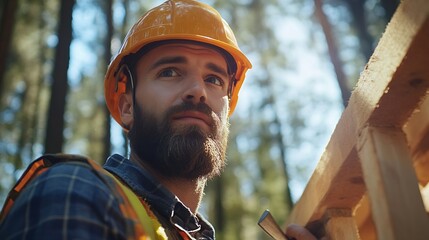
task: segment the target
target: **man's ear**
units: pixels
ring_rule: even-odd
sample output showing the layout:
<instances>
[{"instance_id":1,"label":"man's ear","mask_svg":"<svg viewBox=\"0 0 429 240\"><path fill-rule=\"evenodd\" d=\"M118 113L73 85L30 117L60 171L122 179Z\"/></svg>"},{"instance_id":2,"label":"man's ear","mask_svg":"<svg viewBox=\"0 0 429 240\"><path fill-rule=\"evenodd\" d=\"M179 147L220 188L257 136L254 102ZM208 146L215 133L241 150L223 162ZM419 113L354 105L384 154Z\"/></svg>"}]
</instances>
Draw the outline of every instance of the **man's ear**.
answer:
<instances>
[{"instance_id":1,"label":"man's ear","mask_svg":"<svg viewBox=\"0 0 429 240\"><path fill-rule=\"evenodd\" d=\"M119 102L118 106L122 123L127 129L130 129L134 119L133 112L134 114L133 107L133 102L132 97L130 93L124 93L119 96Z\"/></svg>"}]
</instances>

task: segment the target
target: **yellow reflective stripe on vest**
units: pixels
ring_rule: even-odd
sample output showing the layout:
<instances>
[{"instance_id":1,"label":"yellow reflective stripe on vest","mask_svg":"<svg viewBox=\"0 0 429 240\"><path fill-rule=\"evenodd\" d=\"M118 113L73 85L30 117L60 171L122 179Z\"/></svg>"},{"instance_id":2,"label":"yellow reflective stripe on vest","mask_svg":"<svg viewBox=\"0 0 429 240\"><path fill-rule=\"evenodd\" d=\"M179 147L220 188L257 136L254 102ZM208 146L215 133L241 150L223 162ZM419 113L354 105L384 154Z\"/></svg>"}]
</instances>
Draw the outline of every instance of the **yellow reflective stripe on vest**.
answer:
<instances>
[{"instance_id":1,"label":"yellow reflective stripe on vest","mask_svg":"<svg viewBox=\"0 0 429 240\"><path fill-rule=\"evenodd\" d=\"M107 171L121 188L125 194L137 215L139 220L143 227L143 229L147 235L145 239L143 236L143 239L164 240L168 239L163 228L156 218L151 218L148 214L147 209L145 208L140 200L132 190L131 190L120 181L112 174Z\"/></svg>"}]
</instances>

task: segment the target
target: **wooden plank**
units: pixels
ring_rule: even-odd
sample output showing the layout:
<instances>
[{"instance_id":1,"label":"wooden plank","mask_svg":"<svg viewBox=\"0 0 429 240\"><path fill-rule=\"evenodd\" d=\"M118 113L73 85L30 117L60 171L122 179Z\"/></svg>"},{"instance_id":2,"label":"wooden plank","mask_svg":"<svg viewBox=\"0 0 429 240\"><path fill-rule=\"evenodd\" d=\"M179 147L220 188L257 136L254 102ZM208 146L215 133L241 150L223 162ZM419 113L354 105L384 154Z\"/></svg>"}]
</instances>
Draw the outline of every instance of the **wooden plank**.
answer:
<instances>
[{"instance_id":1,"label":"wooden plank","mask_svg":"<svg viewBox=\"0 0 429 240\"><path fill-rule=\"evenodd\" d=\"M371 209L367 193L359 203L354 212L354 217L356 224L358 228L360 239L369 240L375 240L377 239L375 226L372 217L371 213ZM429 184L424 187L420 186L420 191L425 209L429 217Z\"/></svg>"},{"instance_id":2,"label":"wooden plank","mask_svg":"<svg viewBox=\"0 0 429 240\"><path fill-rule=\"evenodd\" d=\"M418 178L420 183L424 186L429 182L429 95L427 95L417 111L414 112L408 121L403 128L404 131L407 137L407 140L409 144L416 172Z\"/></svg>"},{"instance_id":3,"label":"wooden plank","mask_svg":"<svg viewBox=\"0 0 429 240\"><path fill-rule=\"evenodd\" d=\"M369 201L368 196L366 193L355 209L354 213L354 217L356 224L358 228L360 238L366 240L377 240L375 226L372 218L370 205Z\"/></svg>"},{"instance_id":4,"label":"wooden plank","mask_svg":"<svg viewBox=\"0 0 429 240\"><path fill-rule=\"evenodd\" d=\"M348 106L342 115L326 148L301 198L297 203L285 224L295 223L305 225L310 229L317 233L321 225L321 219L327 208L353 208L363 196L365 189L362 179L362 174L356 148L360 132L366 125L402 126L419 104L429 88L429 68L427 64L429 60L429 3L425 0L411 0L402 2L377 47L370 61L361 75L359 82L353 93Z\"/></svg>"},{"instance_id":5,"label":"wooden plank","mask_svg":"<svg viewBox=\"0 0 429 240\"><path fill-rule=\"evenodd\" d=\"M360 240L359 236L355 222L353 218L351 209L328 209L325 214L326 220L325 227L326 231L326 235L329 240Z\"/></svg>"},{"instance_id":6,"label":"wooden plank","mask_svg":"<svg viewBox=\"0 0 429 240\"><path fill-rule=\"evenodd\" d=\"M362 174L360 164L357 158L357 153L354 147L357 141L349 136L357 134L355 120L352 115L350 109L346 109L341 118L334 132L334 137L330 141L307 185L302 197L296 204L291 214L288 219L287 224L294 223L305 225L319 237L323 237L323 232L318 232L323 224L322 218L327 208L352 208L359 202L366 189L361 177Z\"/></svg>"},{"instance_id":7,"label":"wooden plank","mask_svg":"<svg viewBox=\"0 0 429 240\"><path fill-rule=\"evenodd\" d=\"M426 213L428 213L429 215L429 185L424 186L426 187L421 187L420 185L420 190L422 197L424 206L425 206Z\"/></svg>"},{"instance_id":8,"label":"wooden plank","mask_svg":"<svg viewBox=\"0 0 429 240\"><path fill-rule=\"evenodd\" d=\"M426 94L429 87L429 70L428 66L429 58L429 2L426 0L411 0L402 2L388 26L372 56L365 68L350 99L350 104L353 108L354 115L357 119L358 124L367 123L377 126L402 126Z\"/></svg>"},{"instance_id":9,"label":"wooden plank","mask_svg":"<svg viewBox=\"0 0 429 240\"><path fill-rule=\"evenodd\" d=\"M392 240L406 239L425 240L429 239L429 219L426 214L412 162L405 136L400 128L368 127L362 131L362 135L359 141L359 155L361 159L363 171L368 190L368 195L370 200L373 218L376 226L378 239L387 239Z\"/></svg>"}]
</instances>

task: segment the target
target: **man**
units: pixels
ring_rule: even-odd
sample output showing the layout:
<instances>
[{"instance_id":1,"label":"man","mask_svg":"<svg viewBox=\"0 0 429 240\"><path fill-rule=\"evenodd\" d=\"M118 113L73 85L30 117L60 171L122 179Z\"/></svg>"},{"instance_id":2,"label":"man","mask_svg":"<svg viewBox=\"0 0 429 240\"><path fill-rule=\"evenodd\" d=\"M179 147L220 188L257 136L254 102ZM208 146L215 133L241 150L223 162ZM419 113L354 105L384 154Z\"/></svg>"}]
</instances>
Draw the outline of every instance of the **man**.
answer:
<instances>
[{"instance_id":1,"label":"man","mask_svg":"<svg viewBox=\"0 0 429 240\"><path fill-rule=\"evenodd\" d=\"M51 155L42 157L32 165L15 187L0 217L0 236L5 239L214 239L214 228L197 212L207 180L220 174L225 165L225 156L229 126L228 117L234 110L246 72L252 65L239 49L232 31L216 10L205 4L190 0L170 0L146 13L130 30L122 47L109 66L105 79L105 95L107 105L113 117L128 134L131 149L130 160L117 154L107 159L103 170L91 161L81 157L66 155ZM289 236L296 237L301 233L300 227Z\"/></svg>"}]
</instances>

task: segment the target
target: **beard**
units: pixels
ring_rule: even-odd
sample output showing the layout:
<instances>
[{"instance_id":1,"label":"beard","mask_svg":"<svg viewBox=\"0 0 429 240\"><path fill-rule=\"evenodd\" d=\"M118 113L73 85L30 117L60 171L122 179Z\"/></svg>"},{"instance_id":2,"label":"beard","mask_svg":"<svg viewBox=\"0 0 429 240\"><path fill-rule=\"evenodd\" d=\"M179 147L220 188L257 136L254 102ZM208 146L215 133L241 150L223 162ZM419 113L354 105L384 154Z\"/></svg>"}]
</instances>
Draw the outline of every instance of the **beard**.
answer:
<instances>
[{"instance_id":1,"label":"beard","mask_svg":"<svg viewBox=\"0 0 429 240\"><path fill-rule=\"evenodd\" d=\"M226 149L229 130L228 118L223 124L208 105L204 103L194 104L186 102L180 105L172 107L166 111L162 119L158 120L151 114L143 110L136 104L134 107L134 123L128 134L131 150L138 156L139 160L146 164L164 176L172 178L196 179L204 177L209 179L220 174L226 165ZM207 133L202 129L195 125L172 127L172 117L175 113L192 110L202 112L211 118L212 125Z\"/></svg>"}]
</instances>

